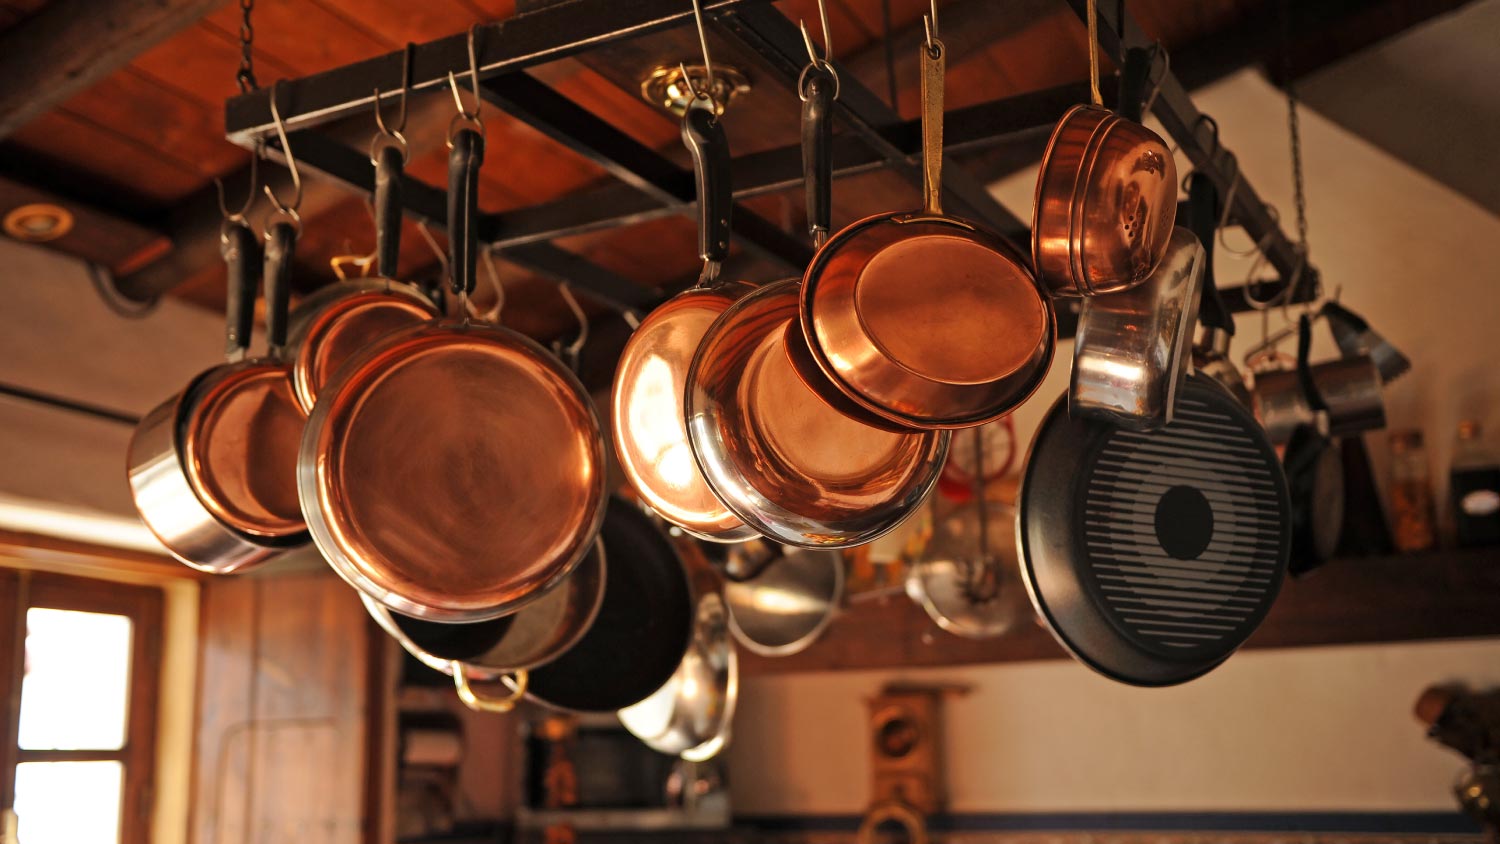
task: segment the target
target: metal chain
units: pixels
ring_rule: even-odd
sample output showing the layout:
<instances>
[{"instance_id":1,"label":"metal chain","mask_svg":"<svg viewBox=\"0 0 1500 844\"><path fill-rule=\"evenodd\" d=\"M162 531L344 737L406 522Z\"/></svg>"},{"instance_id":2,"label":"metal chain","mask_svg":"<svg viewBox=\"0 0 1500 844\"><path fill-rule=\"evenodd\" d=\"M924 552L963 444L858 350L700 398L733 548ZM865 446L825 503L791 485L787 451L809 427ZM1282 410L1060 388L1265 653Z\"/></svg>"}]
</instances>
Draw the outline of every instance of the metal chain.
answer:
<instances>
[{"instance_id":1,"label":"metal chain","mask_svg":"<svg viewBox=\"0 0 1500 844\"><path fill-rule=\"evenodd\" d=\"M1308 230L1298 107L1299 103L1294 83L1291 51L1290 20L1291 11L1289 0L1282 0L1281 6L1282 50L1282 65L1283 85L1287 100L1291 159L1293 175L1299 249L1302 253L1302 261L1306 261Z\"/></svg>"},{"instance_id":2,"label":"metal chain","mask_svg":"<svg viewBox=\"0 0 1500 844\"><path fill-rule=\"evenodd\" d=\"M252 49L254 33L251 17L255 0L239 0L242 16L239 34L241 50L241 60L236 79L242 94L259 88L254 74Z\"/></svg>"}]
</instances>

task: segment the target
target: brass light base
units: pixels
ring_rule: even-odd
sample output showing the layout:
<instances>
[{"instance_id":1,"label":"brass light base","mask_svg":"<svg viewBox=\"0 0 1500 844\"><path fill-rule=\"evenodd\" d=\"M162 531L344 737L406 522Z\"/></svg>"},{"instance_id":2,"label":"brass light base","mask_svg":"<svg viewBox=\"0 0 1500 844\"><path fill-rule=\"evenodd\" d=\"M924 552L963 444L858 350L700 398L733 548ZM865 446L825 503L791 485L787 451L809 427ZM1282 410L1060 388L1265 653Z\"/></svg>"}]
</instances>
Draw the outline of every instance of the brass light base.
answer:
<instances>
[{"instance_id":1,"label":"brass light base","mask_svg":"<svg viewBox=\"0 0 1500 844\"><path fill-rule=\"evenodd\" d=\"M684 65L664 65L655 67L641 84L641 95L646 101L682 116L693 96L691 88L708 89L707 69L702 64L687 64L685 68L687 76L683 74ZM751 86L747 76L736 67L715 63L713 70L714 81L710 92L717 106L717 113L722 114L735 97L750 91Z\"/></svg>"}]
</instances>

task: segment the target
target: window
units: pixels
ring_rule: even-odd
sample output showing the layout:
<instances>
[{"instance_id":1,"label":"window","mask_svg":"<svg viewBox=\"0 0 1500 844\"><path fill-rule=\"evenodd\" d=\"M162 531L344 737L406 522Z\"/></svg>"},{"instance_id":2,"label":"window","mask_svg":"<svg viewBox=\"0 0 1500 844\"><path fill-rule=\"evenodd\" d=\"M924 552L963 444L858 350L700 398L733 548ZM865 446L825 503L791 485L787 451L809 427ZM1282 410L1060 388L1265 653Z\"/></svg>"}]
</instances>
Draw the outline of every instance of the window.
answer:
<instances>
[{"instance_id":1,"label":"window","mask_svg":"<svg viewBox=\"0 0 1500 844\"><path fill-rule=\"evenodd\" d=\"M13 809L21 842L28 844L146 844L149 830L155 739L155 699L158 692L162 595L160 590L50 574L0 570L0 809Z\"/></svg>"}]
</instances>

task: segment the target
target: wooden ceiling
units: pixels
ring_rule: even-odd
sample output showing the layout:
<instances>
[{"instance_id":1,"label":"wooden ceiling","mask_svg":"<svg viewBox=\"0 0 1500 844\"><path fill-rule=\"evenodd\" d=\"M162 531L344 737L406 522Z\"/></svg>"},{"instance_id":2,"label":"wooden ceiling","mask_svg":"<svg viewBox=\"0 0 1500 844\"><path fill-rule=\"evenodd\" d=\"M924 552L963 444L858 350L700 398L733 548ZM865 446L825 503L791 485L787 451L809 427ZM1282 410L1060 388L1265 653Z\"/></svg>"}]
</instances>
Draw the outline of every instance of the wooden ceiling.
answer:
<instances>
[{"instance_id":1,"label":"wooden ceiling","mask_svg":"<svg viewBox=\"0 0 1500 844\"><path fill-rule=\"evenodd\" d=\"M50 195L64 197L78 218L74 232L53 245L128 275L172 253L171 221L212 189L212 180L247 168L247 153L223 140L223 100L236 93L240 6L228 1L44 114L28 121L0 144L0 211ZM319 71L465 30L473 23L516 15L515 0L256 0L253 19L255 73L260 85ZM1086 71L1085 28L1061 0L950 0L939 5L950 47L947 106L950 110L1080 79ZM534 75L637 140L683 162L675 118L638 97L639 80L659 61L694 60L696 39L680 29L538 68ZM489 108L481 203L488 212L514 209L562 197L609 178L599 167L520 123ZM681 281L697 271L692 220L670 217L622 229L572 238L562 244L643 285L656 287ZM372 231L364 198L311 185L299 255L303 290L329 281L329 257L371 251ZM1129 8L1145 30L1179 55L1215 37L1222 39L1273 5L1264 0L1130 0ZM870 89L887 92L882 0L826 0L835 55ZM796 142L796 100L791 92L747 66L755 91L732 109L726 126L736 155ZM506 323L541 338L565 331L571 318L550 284L506 265L500 272L507 287ZM910 184L887 172L841 180L835 190L835 224L917 201ZM436 185L444 182L446 109L440 96L412 100L413 174ZM222 303L223 269L210 261L180 269L173 294L215 309ZM793 191L756 198L748 206L794 233L800 231L801 195ZM890 0L891 30L898 44L907 44L919 30L928 0ZM0 0L0 42L48 9L46 0ZM403 237L402 273L417 276L436 272L436 257L410 224ZM915 117L917 81L912 57L902 54L896 65L900 113ZM785 270L744 255L735 270L751 278L773 278ZM817 21L816 0L781 0L775 4L789 17ZM978 178L994 178L979 161ZM1423 6L1417 1L1374 5Z\"/></svg>"}]
</instances>

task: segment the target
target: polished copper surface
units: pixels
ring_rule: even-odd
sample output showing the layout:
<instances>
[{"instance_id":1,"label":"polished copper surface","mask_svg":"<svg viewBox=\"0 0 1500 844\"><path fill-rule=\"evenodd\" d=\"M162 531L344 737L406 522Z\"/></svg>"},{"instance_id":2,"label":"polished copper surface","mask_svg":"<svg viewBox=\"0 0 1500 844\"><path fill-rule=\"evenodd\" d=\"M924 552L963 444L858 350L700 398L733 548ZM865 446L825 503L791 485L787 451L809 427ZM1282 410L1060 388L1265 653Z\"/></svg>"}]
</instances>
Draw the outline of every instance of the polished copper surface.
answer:
<instances>
[{"instance_id":1,"label":"polished copper surface","mask_svg":"<svg viewBox=\"0 0 1500 844\"><path fill-rule=\"evenodd\" d=\"M738 517L764 535L786 544L804 547L848 547L873 540L899 523L932 489L947 452L947 432L910 430L898 433L865 425L829 406L800 379L786 351L785 332L799 330L799 281L790 279L764 286L730 306L704 335L687 378L685 401L690 442L697 465L719 499Z\"/></svg>"},{"instance_id":2,"label":"polished copper surface","mask_svg":"<svg viewBox=\"0 0 1500 844\"><path fill-rule=\"evenodd\" d=\"M1032 232L1032 260L1041 282L1056 296L1089 296L1126 290L1144 281L1164 256L1175 222L1178 185L1175 163L1164 141L1152 131L1098 106L1082 105L1071 108L1056 126L1043 156L1036 188Z\"/></svg>"},{"instance_id":3,"label":"polished copper surface","mask_svg":"<svg viewBox=\"0 0 1500 844\"><path fill-rule=\"evenodd\" d=\"M727 282L685 291L651 312L632 335L620 358L612 394L612 431L621 468L647 505L668 521L697 536L714 541L740 541L757 534L714 496L695 462L684 418L684 391L693 357L710 326L732 303L755 288L746 282Z\"/></svg>"},{"instance_id":4,"label":"polished copper surface","mask_svg":"<svg viewBox=\"0 0 1500 844\"><path fill-rule=\"evenodd\" d=\"M504 615L541 596L572 570L590 548L602 517L605 494L603 443L598 420L578 379L541 347L513 331L485 324L443 321L393 333L350 360L328 385L309 420L300 458L299 486L314 538L336 572L392 610L432 620L479 620Z\"/></svg>"},{"instance_id":5,"label":"polished copper surface","mask_svg":"<svg viewBox=\"0 0 1500 844\"><path fill-rule=\"evenodd\" d=\"M305 412L310 413L321 389L343 363L370 343L397 330L413 326L438 316L435 308L414 288L381 280L335 285L318 292L327 296L315 301L311 296L293 317L291 344L294 349L293 371L297 400Z\"/></svg>"},{"instance_id":6,"label":"polished copper surface","mask_svg":"<svg viewBox=\"0 0 1500 844\"><path fill-rule=\"evenodd\" d=\"M1024 257L1007 241L959 219L919 212L874 216L846 228L826 244L807 271L801 295L801 322L808 348L829 380L864 410L910 428L954 428L982 424L1003 416L1024 401L1040 382L1050 364L1055 342L1055 319L1050 302L1027 271Z\"/></svg>"},{"instance_id":7,"label":"polished copper surface","mask_svg":"<svg viewBox=\"0 0 1500 844\"><path fill-rule=\"evenodd\" d=\"M286 365L268 361L255 361L221 368L195 384L180 420L180 445L187 478L204 507L225 524L252 537L283 538L303 533L307 529L298 502L296 479L297 454L304 418L293 394L290 370Z\"/></svg>"}]
</instances>

